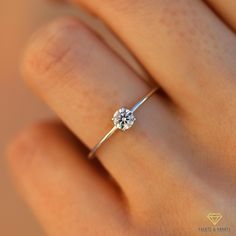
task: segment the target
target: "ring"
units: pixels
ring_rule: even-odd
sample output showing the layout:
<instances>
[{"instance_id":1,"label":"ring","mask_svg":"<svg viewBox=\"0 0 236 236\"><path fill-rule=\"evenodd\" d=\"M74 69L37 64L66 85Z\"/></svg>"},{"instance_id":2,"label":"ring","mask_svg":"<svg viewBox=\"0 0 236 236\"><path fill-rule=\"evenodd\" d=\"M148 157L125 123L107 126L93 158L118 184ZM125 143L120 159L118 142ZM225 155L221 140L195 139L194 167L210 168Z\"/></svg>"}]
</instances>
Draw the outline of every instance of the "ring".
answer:
<instances>
[{"instance_id":1,"label":"ring","mask_svg":"<svg viewBox=\"0 0 236 236\"><path fill-rule=\"evenodd\" d=\"M149 93L133 106L130 110L126 108L123 107L116 111L113 116L112 120L114 124L114 127L98 142L90 152L88 156L89 159L93 159L98 148L112 136L118 129L124 131L125 131L132 127L136 119L134 115L134 112L148 99L157 91L159 87L156 87L149 92Z\"/></svg>"}]
</instances>

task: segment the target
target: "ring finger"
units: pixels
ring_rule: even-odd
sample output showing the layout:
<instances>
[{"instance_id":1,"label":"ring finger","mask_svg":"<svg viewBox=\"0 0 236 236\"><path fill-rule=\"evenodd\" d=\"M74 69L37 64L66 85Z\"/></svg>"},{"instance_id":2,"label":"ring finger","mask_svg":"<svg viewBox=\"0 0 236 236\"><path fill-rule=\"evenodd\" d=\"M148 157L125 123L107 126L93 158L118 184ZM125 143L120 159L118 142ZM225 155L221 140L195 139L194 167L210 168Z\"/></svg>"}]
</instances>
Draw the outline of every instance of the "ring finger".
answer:
<instances>
[{"instance_id":1,"label":"ring finger","mask_svg":"<svg viewBox=\"0 0 236 236\"><path fill-rule=\"evenodd\" d=\"M35 37L25 56L24 70L28 81L33 87L81 140L91 149L98 141L112 126L110 119L115 110L123 106L130 107L151 89L116 55L95 35L83 25L74 19L63 19L52 24ZM149 175L151 169L156 168L152 173L160 175L165 173L167 168L171 168L169 163L175 164L167 159L177 153L181 145L180 141L181 133L176 117L163 98L153 95L136 113L137 120L133 128L126 133L118 132L100 149L97 154L102 163L125 191L135 191L141 187L147 186L146 180L145 175ZM162 182L161 178L154 180ZM166 169L162 170L164 164ZM165 182L168 183L168 177Z\"/></svg>"}]
</instances>

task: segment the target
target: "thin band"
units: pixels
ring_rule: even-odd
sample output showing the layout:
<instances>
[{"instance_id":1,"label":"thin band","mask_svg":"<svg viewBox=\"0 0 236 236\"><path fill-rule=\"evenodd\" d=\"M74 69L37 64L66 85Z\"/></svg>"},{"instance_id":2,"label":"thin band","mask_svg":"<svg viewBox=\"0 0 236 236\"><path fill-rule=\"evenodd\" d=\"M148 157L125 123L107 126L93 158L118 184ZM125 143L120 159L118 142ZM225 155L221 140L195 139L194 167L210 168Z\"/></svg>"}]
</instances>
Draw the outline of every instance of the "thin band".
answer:
<instances>
[{"instance_id":1,"label":"thin band","mask_svg":"<svg viewBox=\"0 0 236 236\"><path fill-rule=\"evenodd\" d=\"M99 141L90 152L88 156L89 159L93 159L98 148L105 142L114 134L117 129L118 131L118 127L114 125L114 127ZM130 112L134 113L142 104L146 101L157 91L159 87L156 87L153 89L144 97L131 108Z\"/></svg>"}]
</instances>

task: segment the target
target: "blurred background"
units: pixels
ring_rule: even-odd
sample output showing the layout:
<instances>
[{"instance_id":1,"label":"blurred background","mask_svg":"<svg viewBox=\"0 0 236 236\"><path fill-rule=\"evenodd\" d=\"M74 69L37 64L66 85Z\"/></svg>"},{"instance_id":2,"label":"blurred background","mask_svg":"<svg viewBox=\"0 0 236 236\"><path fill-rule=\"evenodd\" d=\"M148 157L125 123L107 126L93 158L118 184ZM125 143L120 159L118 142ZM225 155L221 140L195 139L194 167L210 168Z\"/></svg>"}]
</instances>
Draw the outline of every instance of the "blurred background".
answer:
<instances>
[{"instance_id":1,"label":"blurred background","mask_svg":"<svg viewBox=\"0 0 236 236\"><path fill-rule=\"evenodd\" d=\"M0 2L0 78L0 156L1 154L0 163L0 236L41 236L45 235L32 214L16 191L15 190L8 172L4 154L6 145L16 133L20 131L25 126L35 121L52 115L45 105L34 96L21 80L19 70L20 59L25 46L31 34L39 28L43 24L58 16L67 14L82 15L82 19L87 17L77 9L73 10L62 4L55 4L56 1L30 0L21 0L19 1L11 0Z\"/></svg>"},{"instance_id":2,"label":"blurred background","mask_svg":"<svg viewBox=\"0 0 236 236\"><path fill-rule=\"evenodd\" d=\"M7 164L5 158L5 150L7 145L10 141L20 130L37 120L53 116L49 109L40 100L35 97L20 78L20 62L25 47L32 33L36 31L44 24L59 16L70 15L78 16L89 25L101 33L109 44L124 57L137 72L144 76L143 72L132 57L114 36L105 28L103 24L96 19L88 15L79 8L74 8L62 3L58 0L19 0L21 1L11 0L5 1L1 0L0 7L0 88L0 182L0 236L41 236L45 235L30 210L16 191L11 180L10 174L8 173Z\"/></svg>"},{"instance_id":3,"label":"blurred background","mask_svg":"<svg viewBox=\"0 0 236 236\"><path fill-rule=\"evenodd\" d=\"M20 60L24 48L30 35L42 24L59 15L61 15L65 12L70 12L71 10L59 4L55 4L40 0L23 0L19 1L9 0L0 2L0 30L1 34L0 41L0 115L0 205L0 236L41 236L45 235L32 214L15 190L8 172L5 160L5 148L10 139L25 126L39 119L46 117L51 116L50 112L45 105L40 102L26 87L20 78L19 68Z\"/></svg>"}]
</instances>

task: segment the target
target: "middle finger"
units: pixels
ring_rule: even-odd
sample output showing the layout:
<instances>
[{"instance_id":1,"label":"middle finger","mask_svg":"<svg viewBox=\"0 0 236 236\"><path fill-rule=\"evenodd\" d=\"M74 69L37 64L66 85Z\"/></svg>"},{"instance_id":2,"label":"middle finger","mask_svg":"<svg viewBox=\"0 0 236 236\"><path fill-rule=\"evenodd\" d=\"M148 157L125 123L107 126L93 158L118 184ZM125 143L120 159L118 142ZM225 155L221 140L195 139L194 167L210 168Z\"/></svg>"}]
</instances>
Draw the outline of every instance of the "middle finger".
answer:
<instances>
[{"instance_id":1,"label":"middle finger","mask_svg":"<svg viewBox=\"0 0 236 236\"><path fill-rule=\"evenodd\" d=\"M202 98L201 106L205 104L209 97L217 98L222 92L222 87L218 85L222 83L225 87L225 82L232 81L232 73L235 77L236 71L236 62L235 58L236 52L236 37L203 1L195 0L146 0L117 0L109 1L92 0L88 1L82 0L70 0L84 5L104 20L125 43L137 57L173 100L179 105L193 109L195 104L199 103L199 98Z\"/></svg>"}]
</instances>

